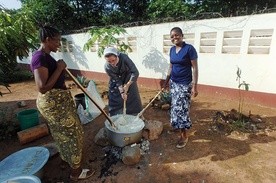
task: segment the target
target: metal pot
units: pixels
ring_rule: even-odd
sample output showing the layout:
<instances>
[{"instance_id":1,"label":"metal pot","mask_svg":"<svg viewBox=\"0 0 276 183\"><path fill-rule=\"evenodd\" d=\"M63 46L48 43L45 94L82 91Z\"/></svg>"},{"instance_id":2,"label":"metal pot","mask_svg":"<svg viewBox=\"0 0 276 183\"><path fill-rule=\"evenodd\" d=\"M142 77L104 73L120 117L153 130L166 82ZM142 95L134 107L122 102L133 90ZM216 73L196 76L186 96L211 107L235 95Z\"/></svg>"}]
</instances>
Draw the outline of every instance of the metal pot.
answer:
<instances>
[{"instance_id":1,"label":"metal pot","mask_svg":"<svg viewBox=\"0 0 276 183\"><path fill-rule=\"evenodd\" d=\"M139 117L131 115L123 115L119 114L121 115L116 115L111 117L111 118L114 123L116 127L116 129L112 128L107 120L105 122L105 126L107 134L107 136L112 145L116 146L123 147L130 144L139 142L141 140L142 136L142 129L143 129L145 125L143 121Z\"/></svg>"}]
</instances>

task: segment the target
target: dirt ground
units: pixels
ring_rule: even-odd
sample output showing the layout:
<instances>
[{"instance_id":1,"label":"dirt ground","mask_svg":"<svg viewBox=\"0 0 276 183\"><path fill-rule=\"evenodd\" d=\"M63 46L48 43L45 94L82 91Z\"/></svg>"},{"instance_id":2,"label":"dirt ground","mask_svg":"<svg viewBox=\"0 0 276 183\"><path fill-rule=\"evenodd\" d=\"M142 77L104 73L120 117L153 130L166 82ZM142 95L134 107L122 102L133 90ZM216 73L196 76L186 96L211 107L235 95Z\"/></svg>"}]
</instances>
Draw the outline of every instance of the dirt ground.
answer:
<instances>
[{"instance_id":1,"label":"dirt ground","mask_svg":"<svg viewBox=\"0 0 276 183\"><path fill-rule=\"evenodd\" d=\"M89 167L96 170L95 175L88 180L78 182L133 183L232 183L244 182L245 183L269 183L276 182L276 161L275 157L276 147L276 109L259 106L255 104L244 103L244 113L251 111L252 114L257 114L261 116L263 120L263 128L257 130L253 133L245 133L237 131L233 131L229 134L221 130L212 130L213 123L212 119L217 111L228 111L238 107L238 101L226 99L199 93L199 97L193 98L191 112L191 117L193 122L193 126L189 133L189 141L186 147L182 149L176 149L177 134L168 134L169 124L169 118L168 111L157 108L150 107L145 111L144 116L147 120L158 120L164 124L164 129L158 140L150 141L150 149L148 154L144 154L138 164L131 166L126 165L119 161L110 167L108 175L100 177L101 171L105 165L105 154L104 149L93 142L93 139L96 134L104 125L105 117L101 115L90 123L84 125L85 135L84 164ZM4 87L0 86L3 97L0 97L0 108L5 110L6 119L14 120L17 112L24 109L35 107L35 101L37 94L34 81L11 84L11 94ZM42 180L43 183L65 183L70 182L69 177L69 167L62 164L60 157L57 155L50 158L44 168L44 176ZM0 161L10 154L27 147L46 144L53 141L50 135L21 146L16 136L0 141ZM140 88L140 93L144 107L159 91L147 88ZM96 81L97 87L100 93L106 90L108 84ZM23 108L18 108L17 101L25 101L27 106ZM81 92L79 88L71 89L73 95ZM41 117L40 122L45 122ZM73 81L67 81L70 85Z\"/></svg>"}]
</instances>

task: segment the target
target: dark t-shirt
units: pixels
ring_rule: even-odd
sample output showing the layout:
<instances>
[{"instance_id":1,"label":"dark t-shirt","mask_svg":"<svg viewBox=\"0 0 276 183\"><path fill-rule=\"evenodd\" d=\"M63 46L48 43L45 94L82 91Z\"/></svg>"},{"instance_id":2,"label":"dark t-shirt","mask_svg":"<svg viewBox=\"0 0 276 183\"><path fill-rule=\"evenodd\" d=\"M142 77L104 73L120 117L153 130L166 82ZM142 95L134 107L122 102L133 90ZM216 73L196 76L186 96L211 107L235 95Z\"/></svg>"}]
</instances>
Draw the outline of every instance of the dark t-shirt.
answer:
<instances>
[{"instance_id":1,"label":"dark t-shirt","mask_svg":"<svg viewBox=\"0 0 276 183\"><path fill-rule=\"evenodd\" d=\"M115 80L117 83L118 81L118 86L126 84L129 80L136 82L138 78L139 74L139 72L134 63L127 55L123 53L119 53L118 58L119 56L119 61L116 67L111 66L107 61L105 65L105 70L108 75L110 76L110 80Z\"/></svg>"},{"instance_id":2,"label":"dark t-shirt","mask_svg":"<svg viewBox=\"0 0 276 183\"><path fill-rule=\"evenodd\" d=\"M46 67L48 70L48 78L50 78L52 74L53 74L57 67L57 64L55 59L50 55L40 50L38 50L33 54L30 67L31 67L32 72L34 72L34 70L39 68L40 67ZM60 89L66 89L65 84L65 76L63 72L58 79L53 87L53 88Z\"/></svg>"},{"instance_id":3,"label":"dark t-shirt","mask_svg":"<svg viewBox=\"0 0 276 183\"><path fill-rule=\"evenodd\" d=\"M196 60L198 56L197 57L197 53L195 49L192 45L184 43L183 42L182 48L178 51L180 52L176 53L176 48L174 45L170 50L170 62L172 65L171 78L174 82L187 85L192 81L192 67L191 60Z\"/></svg>"}]
</instances>

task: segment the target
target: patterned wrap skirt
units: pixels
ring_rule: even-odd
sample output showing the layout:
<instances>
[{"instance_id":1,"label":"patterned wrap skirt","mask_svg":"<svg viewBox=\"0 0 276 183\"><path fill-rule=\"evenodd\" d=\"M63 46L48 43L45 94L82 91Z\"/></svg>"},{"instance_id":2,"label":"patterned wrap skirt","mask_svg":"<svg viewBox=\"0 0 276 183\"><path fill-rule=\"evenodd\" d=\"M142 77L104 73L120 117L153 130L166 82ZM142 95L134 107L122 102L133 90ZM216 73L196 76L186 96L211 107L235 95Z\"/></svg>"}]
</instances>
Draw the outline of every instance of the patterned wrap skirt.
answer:
<instances>
[{"instance_id":1,"label":"patterned wrap skirt","mask_svg":"<svg viewBox=\"0 0 276 183\"><path fill-rule=\"evenodd\" d=\"M171 105L170 115L171 117L171 126L175 129L187 129L191 128L192 124L189 114L191 101L191 96L192 84L187 85L176 83L171 80L170 79L170 84L171 100L172 98Z\"/></svg>"},{"instance_id":2,"label":"patterned wrap skirt","mask_svg":"<svg viewBox=\"0 0 276 183\"><path fill-rule=\"evenodd\" d=\"M37 105L38 109L43 117L47 120L50 131L53 138L54 139L60 153L61 158L70 165L71 168L75 169L80 167L82 157L83 141L83 136L84 134L79 117L77 113L73 99L70 90L53 89L43 94L39 93L37 100Z\"/></svg>"}]
</instances>

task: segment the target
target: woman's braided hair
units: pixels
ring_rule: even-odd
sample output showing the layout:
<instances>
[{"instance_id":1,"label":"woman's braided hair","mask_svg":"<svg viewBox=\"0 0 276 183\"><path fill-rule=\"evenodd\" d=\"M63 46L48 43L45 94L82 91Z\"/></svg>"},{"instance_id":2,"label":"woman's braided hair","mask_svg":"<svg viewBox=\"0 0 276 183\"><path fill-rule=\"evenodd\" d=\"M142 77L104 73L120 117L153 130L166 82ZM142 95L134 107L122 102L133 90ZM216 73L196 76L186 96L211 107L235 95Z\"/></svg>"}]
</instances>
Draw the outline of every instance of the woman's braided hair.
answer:
<instances>
[{"instance_id":1,"label":"woman's braided hair","mask_svg":"<svg viewBox=\"0 0 276 183\"><path fill-rule=\"evenodd\" d=\"M41 26L39 32L39 38L41 42L44 42L45 41L47 37L52 38L56 37L56 36L60 35L60 33L57 29L47 25L45 26Z\"/></svg>"}]
</instances>

